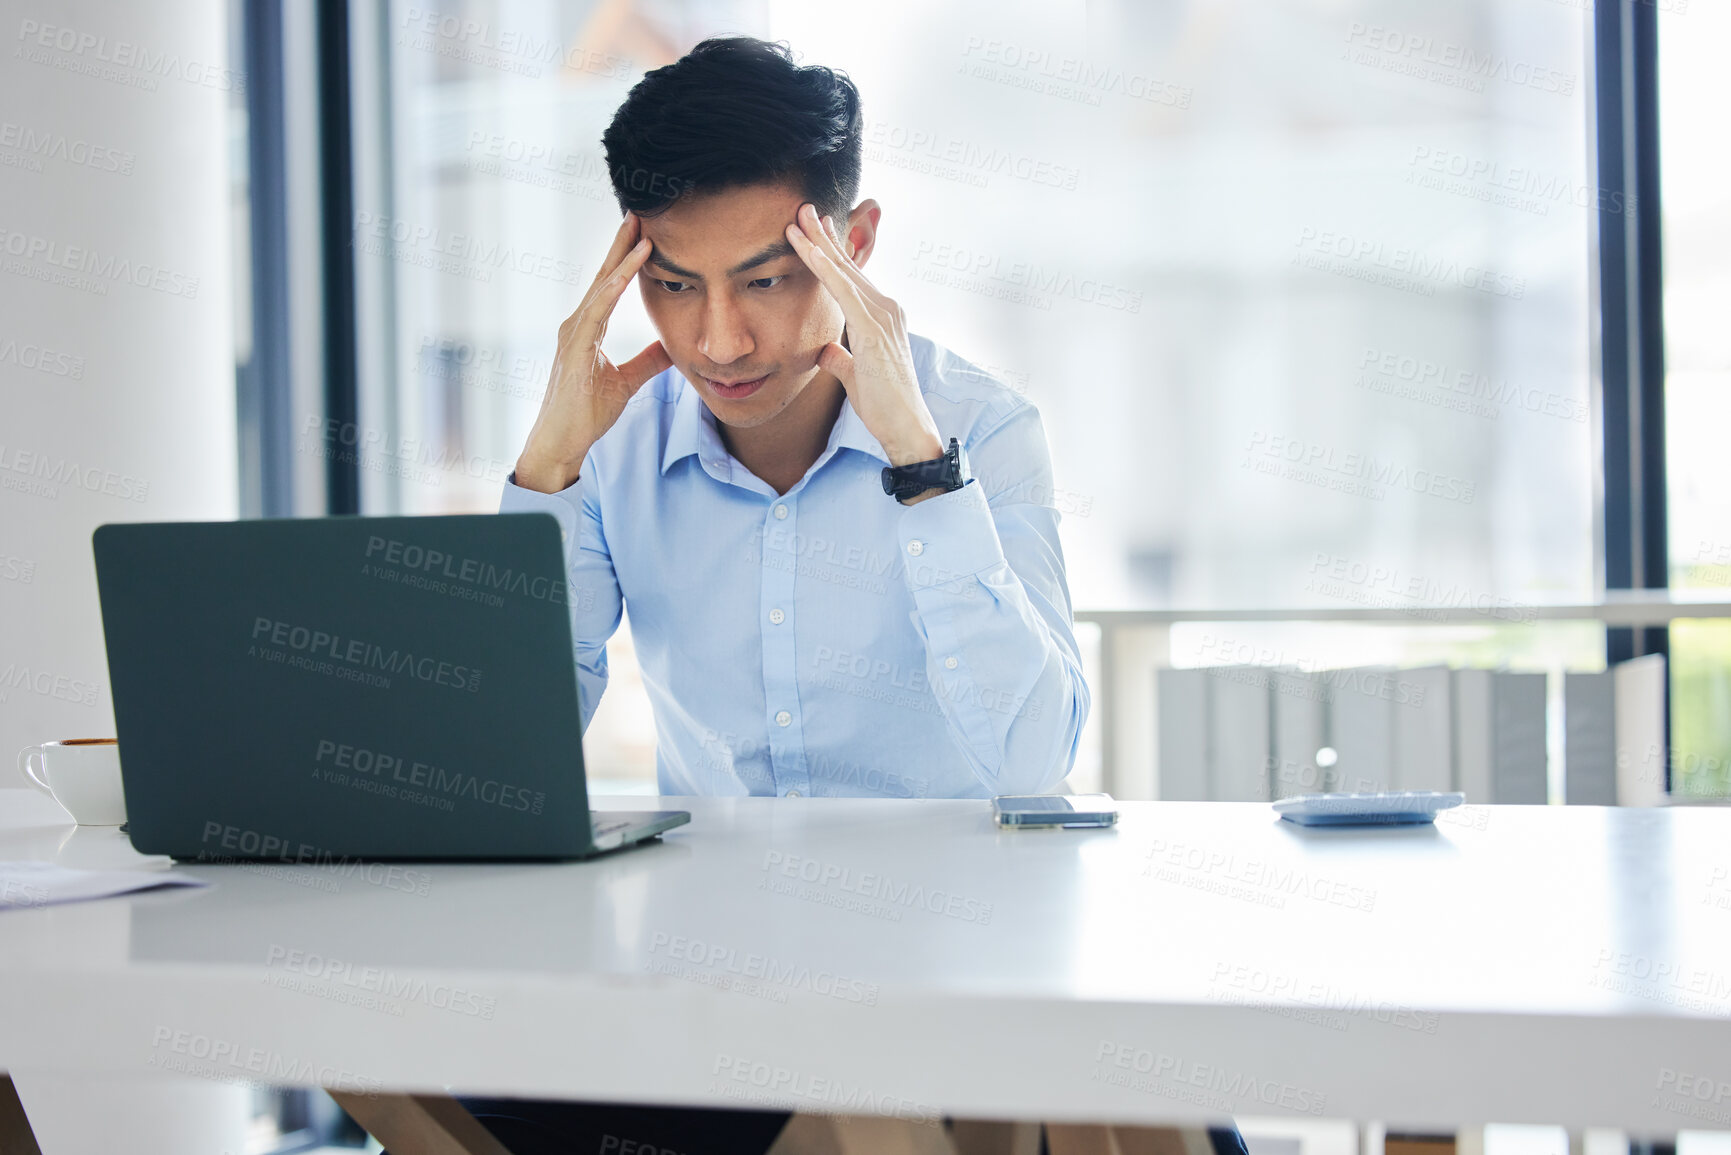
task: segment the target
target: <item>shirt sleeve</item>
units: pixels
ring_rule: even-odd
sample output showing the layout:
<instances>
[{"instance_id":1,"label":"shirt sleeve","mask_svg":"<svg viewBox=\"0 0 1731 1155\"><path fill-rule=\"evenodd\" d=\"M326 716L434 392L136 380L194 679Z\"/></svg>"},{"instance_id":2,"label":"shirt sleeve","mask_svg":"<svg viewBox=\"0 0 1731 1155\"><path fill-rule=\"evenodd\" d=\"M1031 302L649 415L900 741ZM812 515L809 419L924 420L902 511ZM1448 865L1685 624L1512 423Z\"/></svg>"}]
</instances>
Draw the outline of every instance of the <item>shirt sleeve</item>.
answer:
<instances>
[{"instance_id":1,"label":"shirt sleeve","mask_svg":"<svg viewBox=\"0 0 1731 1155\"><path fill-rule=\"evenodd\" d=\"M581 722L584 733L609 679L605 645L621 623L622 597L603 530L600 510L584 479L593 473L586 461L581 478L555 495L518 487L513 471L504 484L500 513L549 512L559 521L567 571L567 596L580 701Z\"/></svg>"},{"instance_id":2,"label":"shirt sleeve","mask_svg":"<svg viewBox=\"0 0 1731 1155\"><path fill-rule=\"evenodd\" d=\"M1023 404L966 450L973 482L911 506L901 515L899 549L915 606L914 625L926 642L926 674L957 744L980 781L995 794L1050 792L1072 769L1090 702L1074 635L1047 444L1037 409Z\"/></svg>"}]
</instances>

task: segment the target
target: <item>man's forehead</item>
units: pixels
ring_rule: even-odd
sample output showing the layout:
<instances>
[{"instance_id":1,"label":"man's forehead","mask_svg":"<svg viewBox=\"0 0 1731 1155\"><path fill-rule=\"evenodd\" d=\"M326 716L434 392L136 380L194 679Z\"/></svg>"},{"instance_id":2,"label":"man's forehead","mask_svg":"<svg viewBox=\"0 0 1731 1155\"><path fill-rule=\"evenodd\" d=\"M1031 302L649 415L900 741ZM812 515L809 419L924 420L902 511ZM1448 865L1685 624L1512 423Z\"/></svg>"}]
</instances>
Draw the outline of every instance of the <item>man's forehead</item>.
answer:
<instances>
[{"instance_id":1,"label":"man's forehead","mask_svg":"<svg viewBox=\"0 0 1731 1155\"><path fill-rule=\"evenodd\" d=\"M664 268L693 273L735 273L780 257L797 255L785 234L786 225L793 223L803 200L796 188L782 185L752 185L699 195L644 220L642 229L651 242L650 260Z\"/></svg>"}]
</instances>

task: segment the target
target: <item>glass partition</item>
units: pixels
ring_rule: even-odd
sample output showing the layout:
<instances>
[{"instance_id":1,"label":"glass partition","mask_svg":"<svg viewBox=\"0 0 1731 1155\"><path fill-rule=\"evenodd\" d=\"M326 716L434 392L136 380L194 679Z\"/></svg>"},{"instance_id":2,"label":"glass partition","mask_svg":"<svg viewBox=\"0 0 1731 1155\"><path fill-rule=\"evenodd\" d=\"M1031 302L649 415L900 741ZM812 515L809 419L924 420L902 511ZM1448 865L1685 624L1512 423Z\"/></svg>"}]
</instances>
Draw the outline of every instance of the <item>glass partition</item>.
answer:
<instances>
[{"instance_id":1,"label":"glass partition","mask_svg":"<svg viewBox=\"0 0 1731 1155\"><path fill-rule=\"evenodd\" d=\"M1731 339L1725 320L1731 313L1731 166L1722 143L1724 110L1731 106L1731 83L1723 64L1731 45L1731 12L1724 5L1672 3L1659 6L1659 100L1664 241L1667 445L1672 586L1723 597L1731 586L1731 476L1723 467L1723 435L1731 426ZM1731 794L1731 622L1680 623L1671 630L1673 671L1672 772L1675 791L1693 794Z\"/></svg>"},{"instance_id":2,"label":"glass partition","mask_svg":"<svg viewBox=\"0 0 1731 1155\"><path fill-rule=\"evenodd\" d=\"M741 32L788 41L803 59L845 69L861 87L867 124L864 190L885 208L869 276L907 308L912 327L984 366L1041 408L1052 450L1075 606L1520 605L1593 596L1595 431L1589 385L1590 223L1595 210L1621 211L1594 187L1588 155L1587 15L1582 6L1539 0L1221 0L1209 3L876 4L710 3L449 2L436 8L398 1L381 10L355 91L381 99L383 132L360 166L353 236L363 291L362 485L368 513L491 510L538 406L560 321L575 307L617 222L598 138L632 82L710 35ZM615 677L591 731L595 774L640 780L652 774L653 738L624 629L610 651ZM630 293L609 329L609 349L634 352L654 335Z\"/></svg>"}]
</instances>

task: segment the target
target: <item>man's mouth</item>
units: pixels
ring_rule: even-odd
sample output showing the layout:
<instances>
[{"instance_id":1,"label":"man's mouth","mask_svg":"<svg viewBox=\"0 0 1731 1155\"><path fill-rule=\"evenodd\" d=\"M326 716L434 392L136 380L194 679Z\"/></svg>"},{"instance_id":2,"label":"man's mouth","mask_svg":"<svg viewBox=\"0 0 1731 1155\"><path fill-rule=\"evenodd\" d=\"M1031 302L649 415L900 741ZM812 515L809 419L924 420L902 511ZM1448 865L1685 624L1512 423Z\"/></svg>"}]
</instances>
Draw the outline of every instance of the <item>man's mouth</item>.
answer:
<instances>
[{"instance_id":1,"label":"man's mouth","mask_svg":"<svg viewBox=\"0 0 1731 1155\"><path fill-rule=\"evenodd\" d=\"M749 396L762 386L769 374L754 378L726 381L704 376L705 382L715 393L724 398L737 399Z\"/></svg>"}]
</instances>

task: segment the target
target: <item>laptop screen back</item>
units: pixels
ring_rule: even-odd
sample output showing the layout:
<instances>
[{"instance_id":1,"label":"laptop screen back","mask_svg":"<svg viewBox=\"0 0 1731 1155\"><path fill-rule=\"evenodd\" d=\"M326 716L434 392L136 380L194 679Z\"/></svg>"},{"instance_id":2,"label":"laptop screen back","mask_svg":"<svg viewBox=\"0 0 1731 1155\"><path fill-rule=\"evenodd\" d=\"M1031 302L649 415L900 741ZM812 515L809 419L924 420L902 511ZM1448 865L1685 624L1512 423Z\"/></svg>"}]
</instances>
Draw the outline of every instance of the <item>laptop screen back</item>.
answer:
<instances>
[{"instance_id":1,"label":"laptop screen back","mask_svg":"<svg viewBox=\"0 0 1731 1155\"><path fill-rule=\"evenodd\" d=\"M564 564L557 521L547 514L106 525L96 531L94 543L131 838L138 850L187 858L241 859L557 857L583 851L590 837Z\"/></svg>"}]
</instances>

